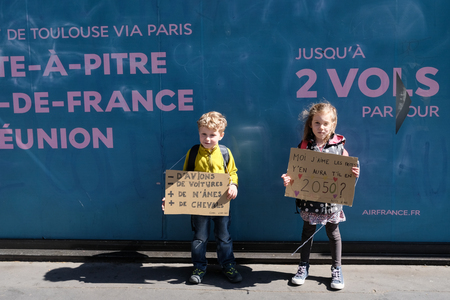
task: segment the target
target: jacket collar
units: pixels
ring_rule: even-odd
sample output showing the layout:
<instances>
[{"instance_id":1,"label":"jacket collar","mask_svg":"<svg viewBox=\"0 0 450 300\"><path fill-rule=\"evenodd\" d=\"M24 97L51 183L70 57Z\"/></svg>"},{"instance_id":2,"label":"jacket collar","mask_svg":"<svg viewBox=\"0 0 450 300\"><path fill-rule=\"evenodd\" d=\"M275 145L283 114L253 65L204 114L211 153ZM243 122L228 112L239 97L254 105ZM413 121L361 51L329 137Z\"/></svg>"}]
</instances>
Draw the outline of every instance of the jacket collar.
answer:
<instances>
[{"instance_id":1,"label":"jacket collar","mask_svg":"<svg viewBox=\"0 0 450 300\"><path fill-rule=\"evenodd\" d=\"M341 135L337 134L332 134L332 135L329 140L328 140L326 145L337 145L341 143L345 144L345 137ZM310 141L314 146L316 143L314 139L311 139Z\"/></svg>"}]
</instances>

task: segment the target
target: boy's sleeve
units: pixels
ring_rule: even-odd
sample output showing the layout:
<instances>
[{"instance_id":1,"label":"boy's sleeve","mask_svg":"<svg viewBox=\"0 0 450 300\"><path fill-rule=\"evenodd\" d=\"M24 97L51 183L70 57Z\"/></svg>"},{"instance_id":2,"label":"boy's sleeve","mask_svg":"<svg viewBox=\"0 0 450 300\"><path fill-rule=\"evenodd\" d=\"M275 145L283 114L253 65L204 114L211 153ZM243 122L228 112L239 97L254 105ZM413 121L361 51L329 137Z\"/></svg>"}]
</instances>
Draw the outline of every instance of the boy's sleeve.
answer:
<instances>
[{"instance_id":1,"label":"boy's sleeve","mask_svg":"<svg viewBox=\"0 0 450 300\"><path fill-rule=\"evenodd\" d=\"M229 156L229 162L227 166L228 171L230 176L231 176L232 183L236 184L238 187L238 182L237 167L236 167L234 158L230 150L228 148Z\"/></svg>"}]
</instances>

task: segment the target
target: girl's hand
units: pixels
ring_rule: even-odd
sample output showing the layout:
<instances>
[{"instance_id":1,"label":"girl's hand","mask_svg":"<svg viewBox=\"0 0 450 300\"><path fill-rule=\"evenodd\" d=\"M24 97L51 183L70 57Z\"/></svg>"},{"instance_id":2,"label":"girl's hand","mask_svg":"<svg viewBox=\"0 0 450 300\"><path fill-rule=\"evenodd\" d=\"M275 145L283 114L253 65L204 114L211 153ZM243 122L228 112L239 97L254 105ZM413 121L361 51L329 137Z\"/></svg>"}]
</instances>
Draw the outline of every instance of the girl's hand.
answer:
<instances>
[{"instance_id":1,"label":"girl's hand","mask_svg":"<svg viewBox=\"0 0 450 300\"><path fill-rule=\"evenodd\" d=\"M358 167L352 167L352 172L358 179L360 170Z\"/></svg>"},{"instance_id":2,"label":"girl's hand","mask_svg":"<svg viewBox=\"0 0 450 300\"><path fill-rule=\"evenodd\" d=\"M292 180L290 176L286 174L284 174L281 176L283 179L283 183L286 188L289 184L290 184Z\"/></svg>"},{"instance_id":3,"label":"girl's hand","mask_svg":"<svg viewBox=\"0 0 450 300\"><path fill-rule=\"evenodd\" d=\"M166 210L165 209L165 198L163 198L162 201L162 211Z\"/></svg>"},{"instance_id":4,"label":"girl's hand","mask_svg":"<svg viewBox=\"0 0 450 300\"><path fill-rule=\"evenodd\" d=\"M230 200L232 200L236 198L238 193L238 190L236 185L235 184L231 184L228 189L227 195L227 199Z\"/></svg>"}]
</instances>

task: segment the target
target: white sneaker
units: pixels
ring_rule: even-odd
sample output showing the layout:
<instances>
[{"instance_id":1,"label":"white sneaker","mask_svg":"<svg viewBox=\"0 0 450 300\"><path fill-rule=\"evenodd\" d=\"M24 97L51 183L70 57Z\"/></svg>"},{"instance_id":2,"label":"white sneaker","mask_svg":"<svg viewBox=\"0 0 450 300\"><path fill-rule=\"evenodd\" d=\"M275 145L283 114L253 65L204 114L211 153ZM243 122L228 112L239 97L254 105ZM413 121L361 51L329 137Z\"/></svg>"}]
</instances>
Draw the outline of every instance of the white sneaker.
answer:
<instances>
[{"instance_id":1,"label":"white sneaker","mask_svg":"<svg viewBox=\"0 0 450 300\"><path fill-rule=\"evenodd\" d=\"M332 267L331 269L332 273L331 288L335 289L339 289L339 290L344 288L344 280L341 267L340 266L338 267Z\"/></svg>"},{"instance_id":2,"label":"white sneaker","mask_svg":"<svg viewBox=\"0 0 450 300\"><path fill-rule=\"evenodd\" d=\"M298 270L294 277L292 277L291 282L295 285L300 285L304 284L305 280L308 276L309 268L309 263L302 263L298 266Z\"/></svg>"}]
</instances>

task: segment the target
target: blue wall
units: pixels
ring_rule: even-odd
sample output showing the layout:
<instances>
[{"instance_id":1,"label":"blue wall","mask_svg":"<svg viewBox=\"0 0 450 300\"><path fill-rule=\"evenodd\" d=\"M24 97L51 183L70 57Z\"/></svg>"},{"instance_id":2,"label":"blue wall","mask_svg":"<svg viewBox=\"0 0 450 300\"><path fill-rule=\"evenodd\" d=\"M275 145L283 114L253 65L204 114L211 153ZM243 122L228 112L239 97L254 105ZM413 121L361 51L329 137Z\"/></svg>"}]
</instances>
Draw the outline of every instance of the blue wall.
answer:
<instances>
[{"instance_id":1,"label":"blue wall","mask_svg":"<svg viewBox=\"0 0 450 300\"><path fill-rule=\"evenodd\" d=\"M300 238L301 220L295 213L294 200L285 197L280 175L286 171L290 149L299 143L303 124L298 119L299 113L311 103L325 98L337 107L339 115L337 132L346 136L348 152L361 160L362 176L357 185L353 207L344 207L348 219L341 227L345 241L450 242L448 230L450 203L448 158L450 145L447 135L450 91L450 39L449 2L444 0L354 1L256 1L252 0L200 1L39 0L5 0L0 3L0 231L0 238L191 240L189 216L164 216L161 210L165 169L182 169L182 162L177 163L198 139L196 121L204 112L215 110L222 112L230 122L223 141L233 152L239 169L240 187L238 198L231 203L232 233L236 241L295 241ZM394 72L400 73L403 84L411 91L412 109L396 135ZM327 240L322 231L316 239Z\"/></svg>"}]
</instances>

